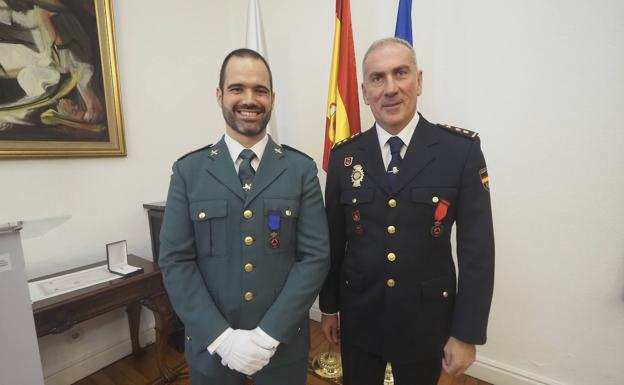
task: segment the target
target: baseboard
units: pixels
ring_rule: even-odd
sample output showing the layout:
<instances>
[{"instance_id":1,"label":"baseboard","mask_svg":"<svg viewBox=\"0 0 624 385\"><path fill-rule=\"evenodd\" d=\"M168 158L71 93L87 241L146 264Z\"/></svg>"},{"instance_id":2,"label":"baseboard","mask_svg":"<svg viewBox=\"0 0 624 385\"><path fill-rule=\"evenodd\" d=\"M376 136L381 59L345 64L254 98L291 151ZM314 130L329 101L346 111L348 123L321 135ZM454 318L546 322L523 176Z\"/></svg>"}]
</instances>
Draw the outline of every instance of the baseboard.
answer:
<instances>
[{"instance_id":1,"label":"baseboard","mask_svg":"<svg viewBox=\"0 0 624 385\"><path fill-rule=\"evenodd\" d=\"M115 362L129 354L132 350L132 345L129 338L115 345L110 346L103 349L83 358L79 361L72 363L67 367L45 378L45 385L66 385L71 384ZM139 340L146 344L155 342L155 330L151 328L144 331L140 332Z\"/></svg>"},{"instance_id":2,"label":"baseboard","mask_svg":"<svg viewBox=\"0 0 624 385\"><path fill-rule=\"evenodd\" d=\"M474 364L470 367L466 373L471 376L495 385L566 385L566 384L531 373L490 359L486 357L479 356Z\"/></svg>"},{"instance_id":3,"label":"baseboard","mask_svg":"<svg viewBox=\"0 0 624 385\"><path fill-rule=\"evenodd\" d=\"M322 314L319 308L315 305L313 306L312 306L309 312L309 315L310 319L320 322L321 318L321 314Z\"/></svg>"}]
</instances>

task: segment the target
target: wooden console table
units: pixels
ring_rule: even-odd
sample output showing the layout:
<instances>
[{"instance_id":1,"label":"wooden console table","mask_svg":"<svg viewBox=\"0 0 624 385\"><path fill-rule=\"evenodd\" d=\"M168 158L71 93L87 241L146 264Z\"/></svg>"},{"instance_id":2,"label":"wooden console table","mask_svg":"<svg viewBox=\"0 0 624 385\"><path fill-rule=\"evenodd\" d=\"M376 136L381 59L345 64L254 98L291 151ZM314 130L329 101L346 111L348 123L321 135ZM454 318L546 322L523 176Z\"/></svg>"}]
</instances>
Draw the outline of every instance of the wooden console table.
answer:
<instances>
[{"instance_id":1,"label":"wooden console table","mask_svg":"<svg viewBox=\"0 0 624 385\"><path fill-rule=\"evenodd\" d=\"M75 325L79 323L119 308L125 307L128 315L133 354L138 355L142 353L142 349L139 344L138 333L142 305L153 311L155 319L157 363L161 376L154 384L172 383L178 376L176 372L167 366L165 362L165 352L167 348L167 339L169 335L174 314L163 285L161 273L157 264L134 255L128 255L129 264L144 268L142 273L129 277L116 279L35 302L32 305L37 335L38 337L65 332ZM35 279L32 282L50 278L106 264L102 262Z\"/></svg>"}]
</instances>

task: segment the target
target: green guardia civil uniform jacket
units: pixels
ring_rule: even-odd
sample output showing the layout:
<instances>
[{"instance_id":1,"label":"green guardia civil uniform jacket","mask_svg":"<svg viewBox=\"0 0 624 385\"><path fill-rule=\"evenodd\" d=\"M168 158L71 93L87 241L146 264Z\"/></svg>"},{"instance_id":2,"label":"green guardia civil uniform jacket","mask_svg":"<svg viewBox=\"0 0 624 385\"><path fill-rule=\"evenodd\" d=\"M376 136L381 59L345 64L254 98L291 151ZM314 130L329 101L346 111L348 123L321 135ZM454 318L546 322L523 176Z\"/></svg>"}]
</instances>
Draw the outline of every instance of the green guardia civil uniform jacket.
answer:
<instances>
[{"instance_id":1,"label":"green guardia civil uniform jacket","mask_svg":"<svg viewBox=\"0 0 624 385\"><path fill-rule=\"evenodd\" d=\"M216 373L221 363L220 356L207 352L207 346L228 328L250 330L258 326L281 343L267 367L275 367L307 356L309 349L308 312L318 293L329 268L329 246L327 222L315 164L311 158L287 146L280 146L269 139L249 192L243 190L225 142L222 138L218 143L188 154L174 163L160 238L160 264L166 289L175 310L185 325L186 340L185 355L189 365L207 376Z\"/></svg>"}]
</instances>

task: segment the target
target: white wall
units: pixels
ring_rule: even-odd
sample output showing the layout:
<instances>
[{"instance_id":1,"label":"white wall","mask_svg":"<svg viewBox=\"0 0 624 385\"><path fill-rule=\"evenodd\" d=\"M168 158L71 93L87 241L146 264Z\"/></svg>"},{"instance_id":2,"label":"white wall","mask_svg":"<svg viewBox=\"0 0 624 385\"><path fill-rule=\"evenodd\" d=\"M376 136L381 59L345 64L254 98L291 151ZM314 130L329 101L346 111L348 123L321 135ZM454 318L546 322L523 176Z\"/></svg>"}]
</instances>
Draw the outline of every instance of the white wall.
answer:
<instances>
[{"instance_id":1,"label":"white wall","mask_svg":"<svg viewBox=\"0 0 624 385\"><path fill-rule=\"evenodd\" d=\"M620 114L624 79L624 25L619 21L624 5L621 1L542 0L508 1L413 1L414 41L424 75L424 93L418 107L428 119L480 131L489 166L497 242L497 273L488 344L479 349L479 362L471 371L498 384L614 385L624 383L620 352L624 349L624 237L617 220L624 216L624 154L619 149L624 143L624 116ZM131 252L150 256L147 222L141 203L165 199L171 161L188 150L216 141L224 126L213 96L220 62L229 50L244 44L246 1L210 2L198 1L114 1L118 49L128 151L128 158L1 161L0 216L12 219L72 215L71 219L42 237L28 240L24 246L30 276L45 274L103 258L104 243L127 238ZM267 45L277 93L277 122L281 141L299 148L321 161L335 1L297 1L261 0ZM352 9L358 71L361 59L370 41L393 33L398 0L352 0ZM62 365L52 358L63 354L65 364L78 355L61 338L41 339L44 368L47 376ZM97 335L93 343L105 349L105 335L127 326L122 313L100 321L84 332ZM362 127L369 127L373 120L367 107L362 104Z\"/></svg>"}]
</instances>

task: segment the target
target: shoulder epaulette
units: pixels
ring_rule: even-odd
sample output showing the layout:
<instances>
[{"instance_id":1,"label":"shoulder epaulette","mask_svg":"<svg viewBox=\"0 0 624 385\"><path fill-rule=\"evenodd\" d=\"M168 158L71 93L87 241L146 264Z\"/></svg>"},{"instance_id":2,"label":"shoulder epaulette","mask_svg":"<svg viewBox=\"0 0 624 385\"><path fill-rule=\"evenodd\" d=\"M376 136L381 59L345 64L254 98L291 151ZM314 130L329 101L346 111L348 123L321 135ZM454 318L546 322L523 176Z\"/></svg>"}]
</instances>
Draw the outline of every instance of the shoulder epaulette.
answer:
<instances>
[{"instance_id":1,"label":"shoulder epaulette","mask_svg":"<svg viewBox=\"0 0 624 385\"><path fill-rule=\"evenodd\" d=\"M188 156L192 154L203 150L208 148L212 146L212 144L209 144L209 145L202 147L187 153L179 158L178 157L178 161L183 159Z\"/></svg>"},{"instance_id":2,"label":"shoulder epaulette","mask_svg":"<svg viewBox=\"0 0 624 385\"><path fill-rule=\"evenodd\" d=\"M359 132L352 135L351 136L340 141L335 143L332 147L332 150L341 146L349 142L358 137L361 133L362 132Z\"/></svg>"},{"instance_id":3,"label":"shoulder epaulette","mask_svg":"<svg viewBox=\"0 0 624 385\"><path fill-rule=\"evenodd\" d=\"M283 144L281 144L281 147L285 148L292 151L300 154L304 156L309 159L313 160L313 158L301 151L297 149L287 145Z\"/></svg>"},{"instance_id":4,"label":"shoulder epaulette","mask_svg":"<svg viewBox=\"0 0 624 385\"><path fill-rule=\"evenodd\" d=\"M438 124L438 126L446 130L459 135L463 136L467 138L474 139L479 135L477 132L472 131L462 128L453 126L446 124Z\"/></svg>"}]
</instances>

